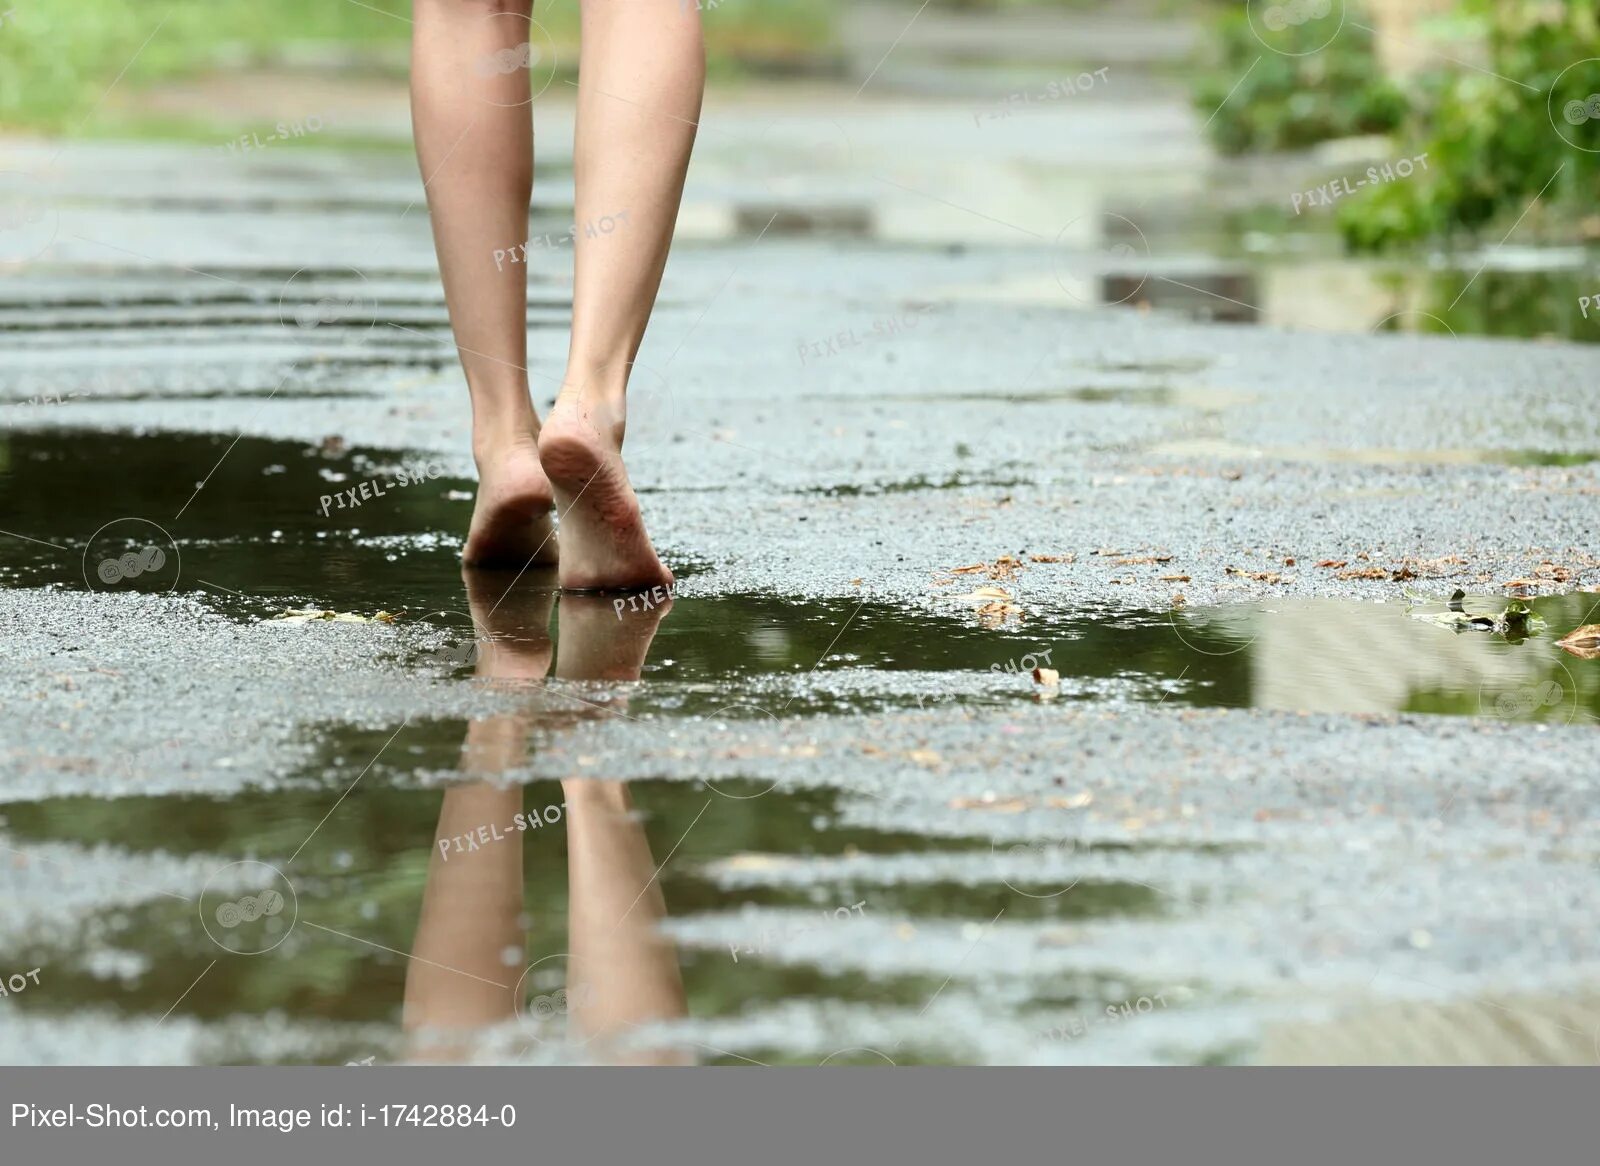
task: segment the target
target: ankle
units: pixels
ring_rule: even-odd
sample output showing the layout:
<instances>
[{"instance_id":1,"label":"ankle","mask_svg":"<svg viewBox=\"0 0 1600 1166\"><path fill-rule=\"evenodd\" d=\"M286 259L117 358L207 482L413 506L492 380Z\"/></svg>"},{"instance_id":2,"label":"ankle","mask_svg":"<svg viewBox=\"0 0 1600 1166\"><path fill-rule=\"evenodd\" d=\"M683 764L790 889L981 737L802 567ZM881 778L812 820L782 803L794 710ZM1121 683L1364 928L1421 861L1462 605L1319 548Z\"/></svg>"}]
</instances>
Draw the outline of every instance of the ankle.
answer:
<instances>
[{"instance_id":1,"label":"ankle","mask_svg":"<svg viewBox=\"0 0 1600 1166\"><path fill-rule=\"evenodd\" d=\"M529 429L517 429L501 427L485 427L481 429L475 424L471 442L471 448L474 461L481 471L485 465L496 465L513 455L524 452L537 456L539 425L535 420Z\"/></svg>"},{"instance_id":2,"label":"ankle","mask_svg":"<svg viewBox=\"0 0 1600 1166\"><path fill-rule=\"evenodd\" d=\"M626 376L607 375L605 370L587 372L568 369L552 411L560 410L568 416L582 419L599 434L610 437L620 448L626 418Z\"/></svg>"}]
</instances>

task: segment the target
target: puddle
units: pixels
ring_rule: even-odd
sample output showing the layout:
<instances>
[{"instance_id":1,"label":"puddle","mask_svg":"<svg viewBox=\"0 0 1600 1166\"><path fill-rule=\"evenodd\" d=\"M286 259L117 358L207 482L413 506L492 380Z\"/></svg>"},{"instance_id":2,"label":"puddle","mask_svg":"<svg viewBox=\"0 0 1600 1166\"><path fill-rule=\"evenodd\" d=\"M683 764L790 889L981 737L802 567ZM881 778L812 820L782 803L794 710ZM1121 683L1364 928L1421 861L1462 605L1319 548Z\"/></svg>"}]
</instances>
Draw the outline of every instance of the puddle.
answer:
<instances>
[{"instance_id":1,"label":"puddle","mask_svg":"<svg viewBox=\"0 0 1600 1166\"><path fill-rule=\"evenodd\" d=\"M1094 404L1106 403L1209 410L1220 410L1253 403L1259 399L1255 395L1238 391L1198 386L1117 386L1089 386L1036 390L997 389L985 392L932 393L897 394L895 400L936 403L968 401L992 405L997 401L1020 404L1043 404L1071 401ZM1157 361L1149 365L1129 364L1118 366L1122 371L1156 373L1169 366Z\"/></svg>"},{"instance_id":2,"label":"puddle","mask_svg":"<svg viewBox=\"0 0 1600 1166\"><path fill-rule=\"evenodd\" d=\"M1597 597L1582 593L1532 600L1547 628L1517 643L1487 632L1452 632L1410 617L1406 604L1299 599L1168 611L1030 606L1023 621L989 627L935 594L929 609L864 598L801 602L765 595L696 595L694 565L679 563L679 595L642 671L649 684L633 698L636 716L698 716L739 699L791 715L1036 702L1035 666L1059 672L1055 701L1288 709L1312 712L1405 712L1569 721L1600 713L1600 682L1553 644L1568 630L1593 620ZM341 446L189 435L69 434L48 431L15 433L0 442L0 485L11 502L7 526L38 539L0 542L0 584L192 592L230 619L263 620L293 609L318 608L466 626L470 604L459 569L459 536L470 515L473 482L442 475L437 461ZM94 568L150 543L171 557L160 571L103 584ZM554 580L534 574L518 585L519 603L549 602ZM910 492L969 484L918 479L882 488ZM1505 601L1479 595L1466 601L1473 612L1498 613ZM1523 698L1552 685L1562 692L1558 705ZM109 474L117 480L116 514L100 498Z\"/></svg>"},{"instance_id":3,"label":"puddle","mask_svg":"<svg viewBox=\"0 0 1600 1166\"><path fill-rule=\"evenodd\" d=\"M796 602L770 596L696 594L691 569L670 612L616 611L610 600L557 600L547 579L531 578L493 602L463 586L455 536L469 516L471 483L432 473L426 459L247 438L14 433L0 442L8 524L44 541L0 543L0 577L7 586L94 587L82 550L110 520L156 515L171 529L180 582L227 619L249 622L304 605L431 619L465 612L488 633L475 654L434 673L493 682L528 699L497 715L376 725L309 724L307 760L273 793L51 797L0 805L0 961L49 976L16 1025L69 1056L242 1061L484 1060L912 1063L1024 1058L1110 1007L1155 1027L1214 990L1050 964L1072 954L1074 926L1166 918L1184 905L1145 884L1079 871L1061 849L865 825L833 790L769 791L759 772L707 782L531 779L540 750L610 714L662 733L690 718L747 722L753 733L802 715L1036 705L1035 663L1061 673L1054 708L1141 704L1497 717L1534 724L1600 719L1600 674L1568 663L1553 640L1592 616L1593 594L1533 600L1545 626L1521 637L1448 629L1414 618L1404 605L1297 600L1175 612L1031 609L1019 627L983 628L966 612L857 601ZM1003 913L1006 927L1036 929L1039 965L990 973L995 1010L949 974ZM140 572L103 550L130 588L173 586L139 536L124 540ZM973 862L974 876L882 877L885 862L931 872L933 862ZM728 880L827 860L841 873ZM66 1035L80 1016L97 1017L95 1042L75 1049ZM341 509L332 498L365 482L387 489ZM1497 612L1504 602L1478 595L1467 610ZM114 484L118 516L97 502Z\"/></svg>"},{"instance_id":4,"label":"puddle","mask_svg":"<svg viewBox=\"0 0 1600 1166\"><path fill-rule=\"evenodd\" d=\"M1151 443L1139 450L1158 456L1218 459L1260 458L1296 462L1369 465L1462 465L1485 464L1532 467L1581 465L1600 460L1600 451L1565 453L1531 450L1453 449L1400 449L1368 448L1340 449L1323 446L1256 446L1219 439L1186 439Z\"/></svg>"}]
</instances>

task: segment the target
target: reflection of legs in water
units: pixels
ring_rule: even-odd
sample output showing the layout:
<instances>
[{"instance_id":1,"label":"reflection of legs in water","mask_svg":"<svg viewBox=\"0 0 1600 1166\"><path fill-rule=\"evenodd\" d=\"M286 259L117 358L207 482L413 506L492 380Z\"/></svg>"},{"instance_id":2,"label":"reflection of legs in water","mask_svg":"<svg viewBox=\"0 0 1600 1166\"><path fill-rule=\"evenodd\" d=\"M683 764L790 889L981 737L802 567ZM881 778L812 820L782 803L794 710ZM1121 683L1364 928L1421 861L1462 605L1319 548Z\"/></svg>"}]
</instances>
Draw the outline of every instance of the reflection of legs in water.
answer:
<instances>
[{"instance_id":1,"label":"reflection of legs in water","mask_svg":"<svg viewBox=\"0 0 1600 1166\"><path fill-rule=\"evenodd\" d=\"M522 786L501 787L491 779L523 763L533 714L520 712L470 722L463 748L462 773L477 780L444 792L405 989L404 1029L415 1038L411 1056L424 1061L458 1060L470 1054L472 1033L509 1020L515 1013L515 988L524 963L522 835L511 827L524 802ZM464 573L473 620L491 638L481 646L476 673L490 684L541 680L550 666L549 616L553 597L546 580L527 576L514 588L512 576L469 571ZM476 835L480 827L497 827L505 838L457 853L449 839Z\"/></svg>"},{"instance_id":2,"label":"reflection of legs in water","mask_svg":"<svg viewBox=\"0 0 1600 1166\"><path fill-rule=\"evenodd\" d=\"M686 1015L687 1009L674 946L658 932L667 911L645 833L633 814L630 794L625 782L574 779L562 782L567 811L570 886L569 991L577 1024L589 1039L623 1038L636 1026ZM556 675L564 679L637 679L659 620L670 605L618 620L611 604L601 598L565 596L561 599L558 618L559 642ZM671 1051L634 1049L620 1058L636 1063L677 1063L686 1059Z\"/></svg>"}]
</instances>

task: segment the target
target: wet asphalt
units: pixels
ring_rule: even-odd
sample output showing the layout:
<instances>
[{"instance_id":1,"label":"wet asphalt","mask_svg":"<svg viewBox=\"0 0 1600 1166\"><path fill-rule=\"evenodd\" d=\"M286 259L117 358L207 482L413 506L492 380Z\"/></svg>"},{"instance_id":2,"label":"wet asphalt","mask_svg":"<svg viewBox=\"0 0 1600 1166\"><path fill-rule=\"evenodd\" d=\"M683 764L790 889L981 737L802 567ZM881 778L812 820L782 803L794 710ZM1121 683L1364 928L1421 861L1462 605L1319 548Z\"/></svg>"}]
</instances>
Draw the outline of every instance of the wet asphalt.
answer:
<instances>
[{"instance_id":1,"label":"wet asphalt","mask_svg":"<svg viewBox=\"0 0 1600 1166\"><path fill-rule=\"evenodd\" d=\"M918 625L985 627L965 593L989 585L1006 592L996 634L1080 615L1298 599L1396 602L1402 591L1561 594L1600 589L1600 415L1592 408L1600 352L1580 345L1219 325L1073 301L1084 272L1046 246L952 241L937 247L755 230L679 247L639 362L630 464L657 546L684 578L681 601L746 596L885 604L902 612L913 658ZM915 676L919 707L789 708L850 670L849 618L817 665L758 695L767 712L727 733L704 720L598 718L566 727L528 762L528 780L591 774L680 787L697 805L829 791L837 826L928 840L890 853L815 853L800 839L754 854L687 856L696 878L735 897L743 889L917 888L942 911L869 911L854 931L821 929L778 941L772 959L880 982L946 982L925 1005L831 1007L782 998L684 1025L691 1039L734 1052L859 1045L974 1061L1248 1059L1342 1016L1400 1002L1491 1004L1491 1057L1511 1057L1548 1023L1546 1002L1579 1000L1555 1027L1588 1031L1549 1057L1595 1061L1597 940L1590 903L1600 883L1594 716L1584 710L1537 726L1464 716L1167 706L1106 691L1040 701L1025 681L1000 707L977 702L966 674ZM52 267L0 282L0 405L8 431L62 431L90 447L106 430L240 436L438 460L452 477L470 477L465 404L421 213L396 161L328 158L299 173L237 174L203 211L84 193L61 210ZM411 629L369 624L295 626L241 617L195 573L159 597L85 588L81 548L96 532L74 507L74 523L29 530L30 585L0 591L6 803L279 790L315 765L314 731L490 714L506 696L408 666ZM135 886L191 886L199 864L108 843L60 846L58 880L19 875L0 932L19 944L117 907ZM1 1020L29 1059L211 1057L258 1023L242 1015L214 1025L181 1016L159 1032L137 1016L95 1026L26 1017ZM102 518L158 520L183 542L182 507L197 498L255 533L250 493L219 500L215 464L171 464L170 508L127 515L114 463L61 486L97 499ZM1171 1006L1068 1042L1038 1039L1038 1013L1067 983L1079 999L1115 1001L1169 989ZM559 265L534 273L529 365L536 399L552 396L562 364L569 278ZM755 918L732 908L676 914L666 926L685 949L727 952ZM1040 907L1079 885L1123 888L1134 907L1083 914ZM351 1035L294 1017L280 1055L312 1060ZM154 167L149 154L96 152L83 166L126 167L125 191ZM350 306L337 324L300 327L294 307L331 296ZM1449 1041L1420 1023L1402 1057L1449 1059ZM380 765L379 781L405 783L440 758ZM305 205L355 173L350 207ZM460 528L431 531L429 554L448 557ZM309 512L328 488L295 465ZM389 580L373 572L371 609L384 608ZM1017 568L951 575L1009 555ZM126 758L109 790L104 761Z\"/></svg>"}]
</instances>

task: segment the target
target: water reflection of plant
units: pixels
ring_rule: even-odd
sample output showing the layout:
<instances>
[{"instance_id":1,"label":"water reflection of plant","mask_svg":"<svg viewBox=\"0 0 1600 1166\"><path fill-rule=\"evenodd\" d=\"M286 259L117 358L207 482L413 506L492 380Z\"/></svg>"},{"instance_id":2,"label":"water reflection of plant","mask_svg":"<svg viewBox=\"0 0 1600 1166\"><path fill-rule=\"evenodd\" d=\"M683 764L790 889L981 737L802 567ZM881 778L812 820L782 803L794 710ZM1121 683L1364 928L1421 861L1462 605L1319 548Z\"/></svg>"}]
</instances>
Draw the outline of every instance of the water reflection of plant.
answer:
<instances>
[{"instance_id":1,"label":"water reflection of plant","mask_svg":"<svg viewBox=\"0 0 1600 1166\"><path fill-rule=\"evenodd\" d=\"M1487 51L1486 68L1499 76L1473 70L1454 70L1421 86L1401 137L1419 150L1428 150L1433 166L1416 180L1379 187L1340 205L1337 222L1348 245L1360 250L1377 250L1425 239L1442 239L1469 233L1521 214L1549 183L1541 202L1562 202L1587 213L1600 189L1600 154L1574 148L1556 131L1546 100L1562 71L1587 58L1600 57L1600 19L1592 0L1554 0L1546 4L1506 3L1501 0L1470 0L1462 6L1480 32Z\"/></svg>"},{"instance_id":2,"label":"water reflection of plant","mask_svg":"<svg viewBox=\"0 0 1600 1166\"><path fill-rule=\"evenodd\" d=\"M1424 270L1411 267L1382 274L1377 281L1395 305L1396 315L1383 326L1385 331L1416 331L1504 337L1555 338L1600 344L1600 314L1592 308L1587 317L1579 310L1578 297L1593 292L1595 281L1581 271L1482 271L1463 293L1462 283L1468 278L1456 269ZM1586 455L1572 461L1593 460Z\"/></svg>"}]
</instances>

